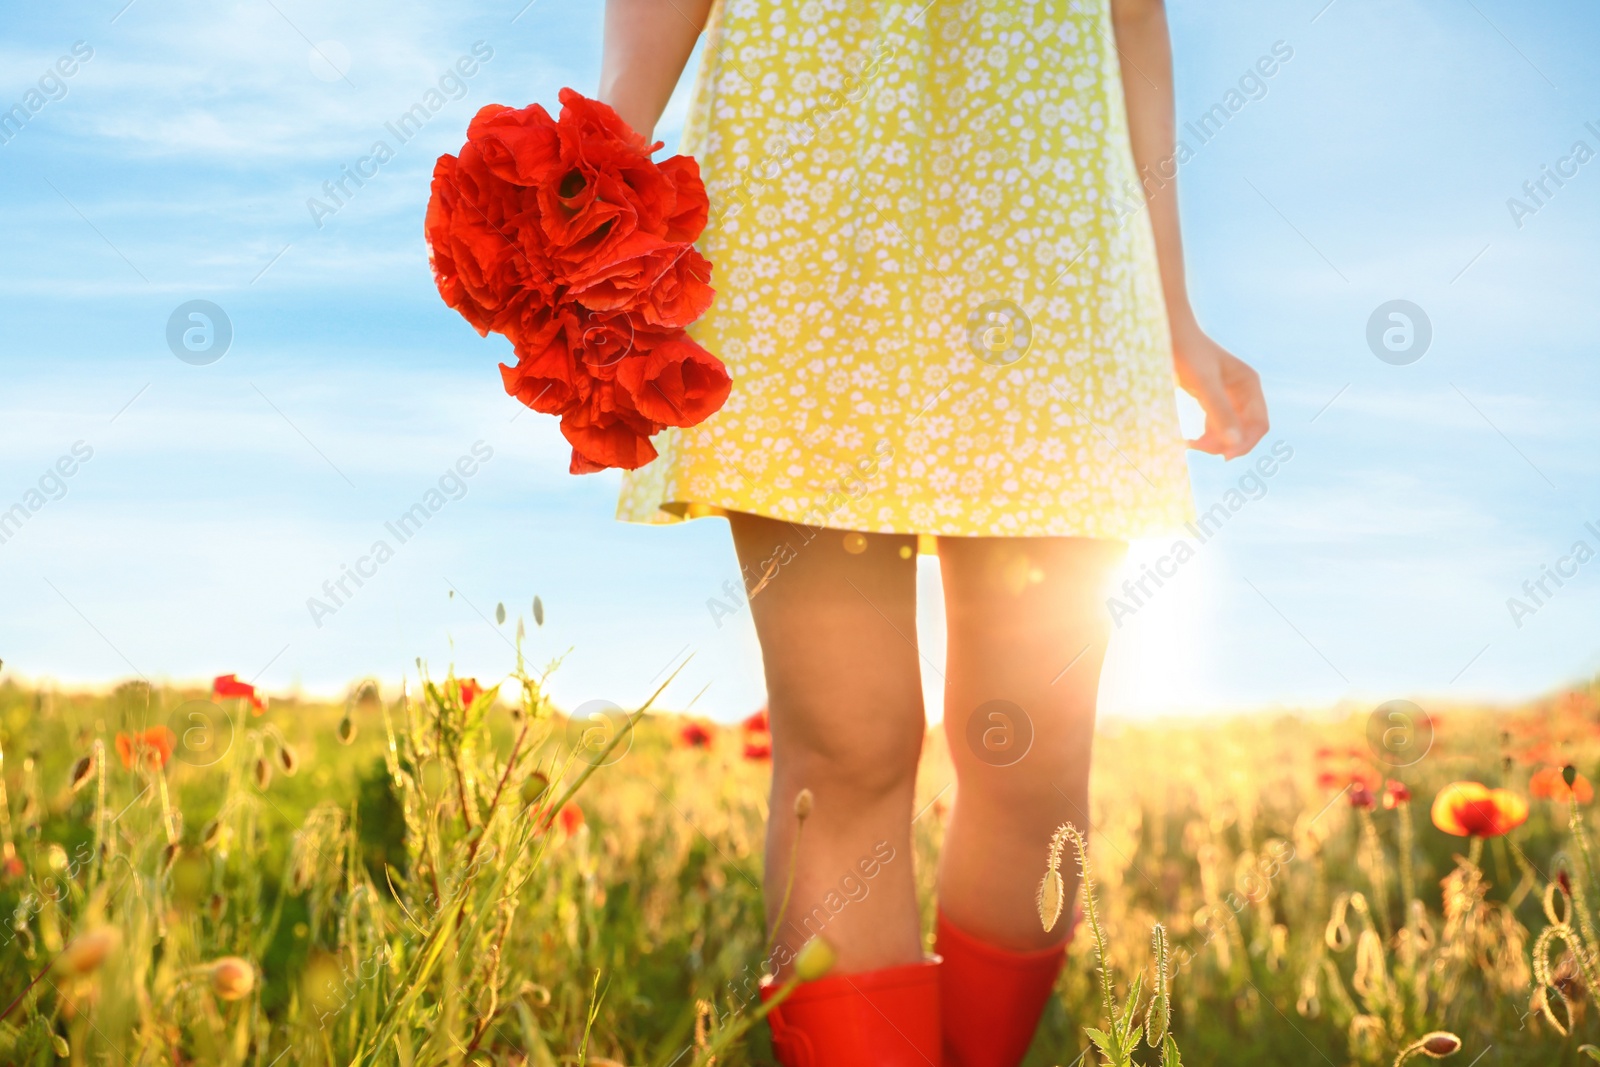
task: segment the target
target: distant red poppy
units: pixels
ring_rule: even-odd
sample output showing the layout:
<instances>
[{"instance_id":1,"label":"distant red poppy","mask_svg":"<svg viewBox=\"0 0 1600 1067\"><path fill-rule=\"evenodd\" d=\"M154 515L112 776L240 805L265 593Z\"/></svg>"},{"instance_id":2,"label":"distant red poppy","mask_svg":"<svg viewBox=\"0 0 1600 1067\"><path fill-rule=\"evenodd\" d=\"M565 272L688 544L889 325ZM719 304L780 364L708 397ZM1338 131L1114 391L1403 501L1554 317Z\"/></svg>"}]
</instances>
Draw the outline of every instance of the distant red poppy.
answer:
<instances>
[{"instance_id":1,"label":"distant red poppy","mask_svg":"<svg viewBox=\"0 0 1600 1067\"><path fill-rule=\"evenodd\" d=\"M1574 798L1582 805L1593 801L1594 793L1591 783L1581 774L1576 774L1572 785L1569 787L1563 777L1562 767L1547 766L1534 773L1530 778L1529 787L1530 794L1536 798L1552 800L1563 804Z\"/></svg>"},{"instance_id":2,"label":"distant red poppy","mask_svg":"<svg viewBox=\"0 0 1600 1067\"><path fill-rule=\"evenodd\" d=\"M131 769L141 766L157 769L164 768L170 760L178 740L176 734L164 724L139 732L130 733L118 732L115 739L115 745L120 759L125 768Z\"/></svg>"},{"instance_id":3,"label":"distant red poppy","mask_svg":"<svg viewBox=\"0 0 1600 1067\"><path fill-rule=\"evenodd\" d=\"M1527 800L1506 789L1491 789L1476 781L1459 781L1446 786L1436 796L1431 809L1432 820L1438 829L1455 836L1491 837L1503 835L1526 821L1529 811Z\"/></svg>"},{"instance_id":4,"label":"distant red poppy","mask_svg":"<svg viewBox=\"0 0 1600 1067\"><path fill-rule=\"evenodd\" d=\"M1411 790L1403 783L1397 780L1389 779L1386 784L1383 795L1383 805L1385 809L1391 810L1403 803L1408 803L1412 797Z\"/></svg>"},{"instance_id":5,"label":"distant red poppy","mask_svg":"<svg viewBox=\"0 0 1600 1067\"><path fill-rule=\"evenodd\" d=\"M255 715L264 714L265 705L253 685L238 680L234 673L216 677L213 684L213 696L219 698L241 698L249 701Z\"/></svg>"},{"instance_id":6,"label":"distant red poppy","mask_svg":"<svg viewBox=\"0 0 1600 1067\"><path fill-rule=\"evenodd\" d=\"M679 730L679 740L684 746L692 748L709 748L713 745L714 736L708 728L699 722L688 722Z\"/></svg>"},{"instance_id":7,"label":"distant red poppy","mask_svg":"<svg viewBox=\"0 0 1600 1067\"><path fill-rule=\"evenodd\" d=\"M770 728L767 707L763 707L745 719L740 726L747 732L768 732Z\"/></svg>"},{"instance_id":8,"label":"distant red poppy","mask_svg":"<svg viewBox=\"0 0 1600 1067\"><path fill-rule=\"evenodd\" d=\"M574 802L569 802L559 811L558 820L565 835L570 837L585 825L585 817L581 808Z\"/></svg>"},{"instance_id":9,"label":"distant red poppy","mask_svg":"<svg viewBox=\"0 0 1600 1067\"><path fill-rule=\"evenodd\" d=\"M743 747L743 758L752 761L766 761L771 759L771 746L769 741L755 741L747 740Z\"/></svg>"},{"instance_id":10,"label":"distant red poppy","mask_svg":"<svg viewBox=\"0 0 1600 1067\"><path fill-rule=\"evenodd\" d=\"M462 706L466 708L472 705L483 690L474 678L463 678L457 680L457 684Z\"/></svg>"},{"instance_id":11,"label":"distant red poppy","mask_svg":"<svg viewBox=\"0 0 1600 1067\"><path fill-rule=\"evenodd\" d=\"M1354 808L1370 811L1377 805L1372 791L1364 782L1357 780L1351 783L1348 795L1350 804Z\"/></svg>"}]
</instances>

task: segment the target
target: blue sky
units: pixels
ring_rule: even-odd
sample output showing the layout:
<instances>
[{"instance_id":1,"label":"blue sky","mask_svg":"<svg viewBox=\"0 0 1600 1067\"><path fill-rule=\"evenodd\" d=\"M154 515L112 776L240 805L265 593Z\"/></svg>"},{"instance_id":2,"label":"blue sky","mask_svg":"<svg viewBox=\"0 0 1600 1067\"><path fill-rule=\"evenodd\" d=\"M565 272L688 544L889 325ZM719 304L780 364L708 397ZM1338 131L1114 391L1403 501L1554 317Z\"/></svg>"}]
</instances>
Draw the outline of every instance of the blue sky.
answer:
<instances>
[{"instance_id":1,"label":"blue sky","mask_svg":"<svg viewBox=\"0 0 1600 1067\"><path fill-rule=\"evenodd\" d=\"M741 716L763 699L756 644L746 615L715 625L704 603L737 573L722 522L639 529L612 521L617 475L570 478L556 426L503 396L495 367L507 345L478 337L436 298L426 264L420 224L433 158L459 147L467 120L482 103L552 102L563 84L592 92L599 68L599 4L320 4L291 0L213 4L115 0L20 6L0 51L0 107L45 101L0 147L0 278L0 510L53 494L0 547L0 653L8 672L65 685L238 673L274 691L334 692L367 673L396 681L417 656L493 679L509 669L511 627L491 621L497 601L515 616L540 594L549 618L529 641L536 661L572 648L554 684L561 700L637 701L670 664L693 652L675 696L716 717ZM1600 363L1595 357L1600 158L1585 163L1534 206L1522 189L1584 142L1600 153L1600 13L1592 5L1471 0L1197 3L1171 3L1182 121L1198 118L1280 41L1294 54L1179 172L1191 287L1207 328L1263 373L1279 440L1294 456L1115 638L1104 699L1112 712L1325 705L1344 700L1518 698L1599 671L1600 560L1583 565L1517 626L1505 602L1600 527ZM319 628L305 605L479 442L492 452L437 515ZM483 54L437 114L319 227L306 202L388 136L384 128L468 57ZM204 367L177 360L165 340L169 316L191 299L221 305L234 330L226 356ZM1424 358L1403 367L1378 360L1366 343L1368 317L1396 298L1422 307L1434 334ZM1202 456L1191 462L1200 507L1220 500L1245 470ZM677 140L683 87L659 133ZM1164 542L1135 546L1136 565L1171 550ZM1512 217L1511 196L1538 209Z\"/></svg>"}]
</instances>

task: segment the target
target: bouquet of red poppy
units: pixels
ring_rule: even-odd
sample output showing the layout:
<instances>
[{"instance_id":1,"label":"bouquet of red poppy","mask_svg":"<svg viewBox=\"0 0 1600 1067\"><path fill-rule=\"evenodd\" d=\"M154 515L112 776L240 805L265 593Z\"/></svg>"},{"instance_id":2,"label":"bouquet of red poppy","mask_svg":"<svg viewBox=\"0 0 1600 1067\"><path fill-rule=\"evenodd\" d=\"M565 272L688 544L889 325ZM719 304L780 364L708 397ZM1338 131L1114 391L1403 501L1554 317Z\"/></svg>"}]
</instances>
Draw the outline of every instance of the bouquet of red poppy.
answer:
<instances>
[{"instance_id":1,"label":"bouquet of red poppy","mask_svg":"<svg viewBox=\"0 0 1600 1067\"><path fill-rule=\"evenodd\" d=\"M443 155L436 164L425 226L435 280L442 297L485 337L492 329L512 341L517 364L500 367L505 389L535 411L559 416L561 432L573 448L570 473L639 468L657 456L649 438L669 426L694 426L722 407L732 380L720 360L687 337L685 330L712 302L711 264L692 247L708 220L708 202L695 160L680 154L655 163L650 156L661 144L648 144L609 107L563 88L559 120L536 104L520 110L492 104L476 113L459 156Z\"/></svg>"}]
</instances>

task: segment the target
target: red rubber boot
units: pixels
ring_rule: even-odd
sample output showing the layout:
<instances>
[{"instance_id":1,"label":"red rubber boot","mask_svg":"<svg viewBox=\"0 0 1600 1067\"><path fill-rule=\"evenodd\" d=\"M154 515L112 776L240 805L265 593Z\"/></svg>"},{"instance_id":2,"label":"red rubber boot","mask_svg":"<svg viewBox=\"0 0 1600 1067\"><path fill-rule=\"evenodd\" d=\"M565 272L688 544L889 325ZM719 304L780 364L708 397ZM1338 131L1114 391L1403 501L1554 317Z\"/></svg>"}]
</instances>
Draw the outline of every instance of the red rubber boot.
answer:
<instances>
[{"instance_id":1,"label":"red rubber boot","mask_svg":"<svg viewBox=\"0 0 1600 1067\"><path fill-rule=\"evenodd\" d=\"M938 919L936 950L943 960L940 970L944 1058L946 1067L1016 1067L1027 1052L1064 959L1066 945L1030 952L1012 952L983 942L957 928L941 913Z\"/></svg>"},{"instance_id":2,"label":"red rubber boot","mask_svg":"<svg viewBox=\"0 0 1600 1067\"><path fill-rule=\"evenodd\" d=\"M830 976L802 984L766 1017L772 1030L774 1052L783 1067L942 1067L938 960L854 974ZM764 1003L776 993L777 985L764 985L760 991Z\"/></svg>"}]
</instances>

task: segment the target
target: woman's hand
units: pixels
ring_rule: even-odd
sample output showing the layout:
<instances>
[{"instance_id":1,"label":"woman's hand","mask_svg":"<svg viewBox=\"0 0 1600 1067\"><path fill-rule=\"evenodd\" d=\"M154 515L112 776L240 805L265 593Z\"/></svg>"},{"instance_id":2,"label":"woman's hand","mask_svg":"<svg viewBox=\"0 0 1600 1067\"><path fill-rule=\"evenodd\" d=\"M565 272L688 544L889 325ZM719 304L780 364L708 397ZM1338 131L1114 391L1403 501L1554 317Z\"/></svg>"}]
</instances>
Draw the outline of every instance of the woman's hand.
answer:
<instances>
[{"instance_id":1,"label":"woman's hand","mask_svg":"<svg viewBox=\"0 0 1600 1067\"><path fill-rule=\"evenodd\" d=\"M1172 335L1175 370L1180 386L1200 403L1206 415L1203 435L1188 442L1193 449L1231 459L1247 454L1260 440L1269 428L1267 409L1258 374L1248 365L1230 353L1205 334L1191 316L1174 322Z\"/></svg>"}]
</instances>

